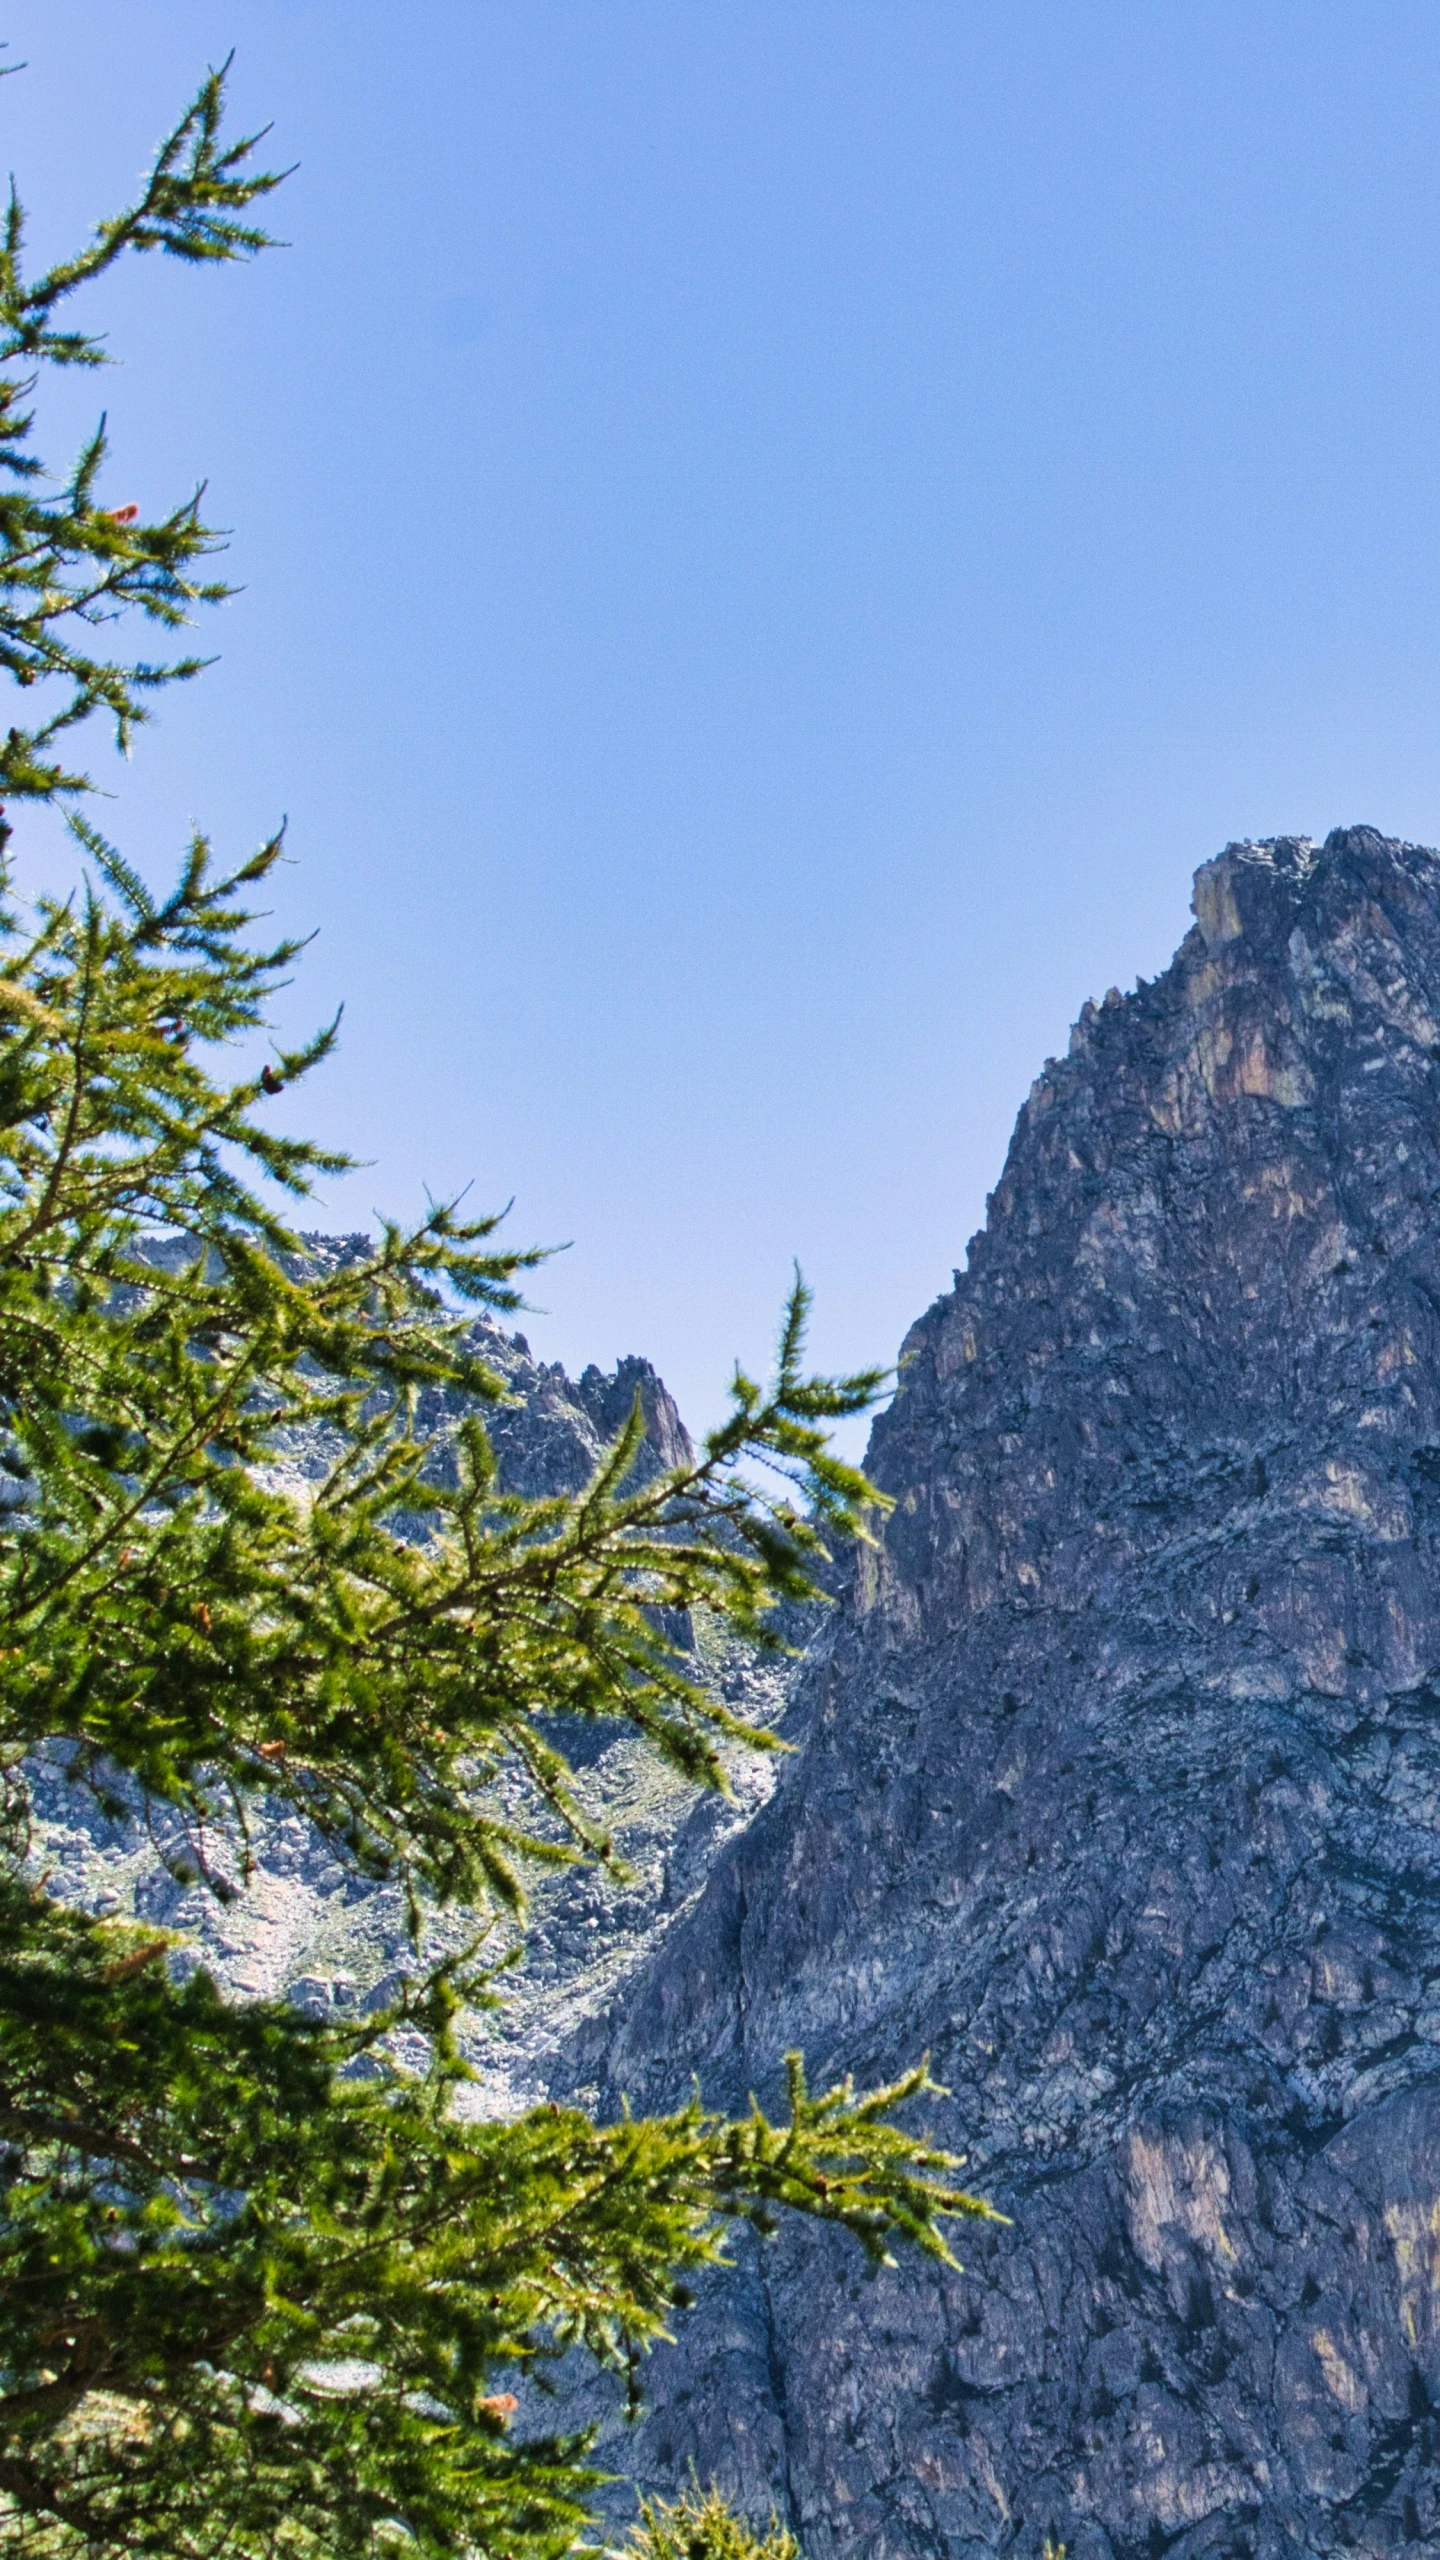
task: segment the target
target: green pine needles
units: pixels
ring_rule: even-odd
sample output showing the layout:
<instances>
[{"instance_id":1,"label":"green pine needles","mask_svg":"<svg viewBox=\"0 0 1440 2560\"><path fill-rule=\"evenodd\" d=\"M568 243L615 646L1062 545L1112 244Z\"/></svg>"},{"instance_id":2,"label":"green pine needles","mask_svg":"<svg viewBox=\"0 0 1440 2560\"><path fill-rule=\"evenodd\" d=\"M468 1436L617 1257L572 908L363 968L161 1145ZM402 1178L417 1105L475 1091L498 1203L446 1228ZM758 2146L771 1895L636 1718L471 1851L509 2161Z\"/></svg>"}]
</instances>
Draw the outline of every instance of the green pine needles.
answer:
<instances>
[{"instance_id":1,"label":"green pine needles","mask_svg":"<svg viewBox=\"0 0 1440 2560\"><path fill-rule=\"evenodd\" d=\"M793 2060L784 2119L723 2120L694 2100L672 2116L599 2125L574 2107L480 2121L462 2106L464 2012L500 1996L479 1962L487 1911L523 1913L526 1866L585 1855L608 1859L554 1738L563 1718L623 1720L688 1777L723 1786L722 1744L774 1745L708 1693L669 1631L698 1609L767 1647L776 1603L810 1596L826 1539L862 1537L871 1488L827 1446L827 1425L873 1401L880 1377L810 1377L798 1281L768 1389L736 1375L729 1415L689 1465L647 1473L639 1408L580 1495L532 1502L503 1494L480 1412L502 1396L473 1313L513 1308L529 1254L445 1206L335 1267L306 1258L282 1208L343 1161L279 1130L276 1103L330 1054L336 1026L254 1070L247 1059L297 946L264 942L256 909L279 839L227 874L197 838L163 899L75 809L89 776L62 763L59 743L100 714L124 748L154 691L200 663L104 658L94 634L131 611L173 630L226 590L193 574L217 543L192 498L154 527L103 504L104 430L57 485L32 450L34 384L45 366L99 363L69 304L130 248L227 263L267 245L247 216L279 181L223 136L224 72L207 79L136 200L82 255L26 285L13 199L0 264L0 658L30 708L0 753L8 802L68 802L84 878L70 899L21 904L8 851L0 887L0 2228L0 2548L49 2560L125 2552L185 2560L559 2554L575 2546L596 2484L583 2443L520 2425L510 2383L572 2347L629 2373L742 2223L764 2233L787 2207L841 2224L873 2258L900 2237L947 2261L946 2218L987 2212L896 2114L929 2086L922 2065L886 2091L811 2093ZM30 1776L41 1751L104 1805L148 1809L172 1870L225 1896L245 1891L255 1808L284 1801L360 1875L402 1883L418 1942L427 1912L454 1903L475 1914L476 1944L408 1985L395 2009L342 2028L272 2003L226 2004L203 1972L181 1981L169 1940L65 1909L48 1896L31 1827ZM646 2550L787 2560L783 2531L762 2545L714 2501L645 2512ZM329 1450L329 1469L302 1503L271 1470L295 1430ZM437 1396L468 1401L444 1467L417 1416ZM395 2029L421 2030L429 2064L407 2072L396 2058Z\"/></svg>"},{"instance_id":2,"label":"green pine needles","mask_svg":"<svg viewBox=\"0 0 1440 2560\"><path fill-rule=\"evenodd\" d=\"M0 666L26 691L40 684L42 709L27 726L11 726L0 754L0 796L40 798L87 789L88 779L53 760L60 737L99 711L109 714L122 751L148 713L144 696L199 671L203 659L117 661L97 654L90 636L132 608L168 632L186 624L196 603L219 601L228 591L219 583L195 580L194 567L221 547L218 535L201 521L199 491L156 524L142 525L133 503L106 509L96 498L107 449L103 417L64 482L55 487L30 446L35 414L28 405L40 366L97 368L107 360L100 342L67 323L70 298L131 251L159 250L191 262L236 260L270 245L267 233L240 218L281 183L281 175L248 170L260 134L221 147L225 72L210 74L185 116L161 146L138 200L99 227L90 246L27 283L23 274L24 214L12 184L0 250Z\"/></svg>"},{"instance_id":3,"label":"green pine needles","mask_svg":"<svg viewBox=\"0 0 1440 2560\"><path fill-rule=\"evenodd\" d=\"M630 2560L800 2560L800 2548L794 2536L772 2515L763 2537L734 2515L716 2489L703 2492L695 2485L682 2499L673 2503L660 2500L642 2502L641 2521L631 2536Z\"/></svg>"}]
</instances>

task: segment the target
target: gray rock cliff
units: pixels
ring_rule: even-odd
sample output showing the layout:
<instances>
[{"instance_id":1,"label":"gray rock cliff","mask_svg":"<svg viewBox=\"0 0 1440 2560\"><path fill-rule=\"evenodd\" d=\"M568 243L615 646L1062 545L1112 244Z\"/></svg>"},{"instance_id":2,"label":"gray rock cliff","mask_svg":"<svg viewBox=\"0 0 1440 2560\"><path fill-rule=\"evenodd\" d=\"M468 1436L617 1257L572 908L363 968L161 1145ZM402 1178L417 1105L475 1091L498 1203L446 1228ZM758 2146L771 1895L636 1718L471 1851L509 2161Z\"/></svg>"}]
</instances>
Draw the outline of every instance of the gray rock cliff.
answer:
<instances>
[{"instance_id":1,"label":"gray rock cliff","mask_svg":"<svg viewBox=\"0 0 1440 2560\"><path fill-rule=\"evenodd\" d=\"M1362 829L1230 847L1196 876L1194 925L1162 978L1093 1005L1033 1087L967 1269L912 1329L869 1462L895 1509L802 1681L799 1749L767 1802L721 1852L696 1903L577 2035L571 2078L665 2104L698 2072L709 2097L775 2096L784 2049L803 2045L813 2073L885 2077L926 2047L951 2095L931 2115L1012 2224L961 2239L961 2277L907 2262L870 2280L847 2245L800 2226L741 2255L735 2279L651 2366L651 2412L616 2457L662 2485L693 2459L759 2512L773 2499L815 2560L858 2554L1037 2555L1049 2533L1077 2560L1429 2552L1440 2546L1440 855Z\"/></svg>"}]
</instances>

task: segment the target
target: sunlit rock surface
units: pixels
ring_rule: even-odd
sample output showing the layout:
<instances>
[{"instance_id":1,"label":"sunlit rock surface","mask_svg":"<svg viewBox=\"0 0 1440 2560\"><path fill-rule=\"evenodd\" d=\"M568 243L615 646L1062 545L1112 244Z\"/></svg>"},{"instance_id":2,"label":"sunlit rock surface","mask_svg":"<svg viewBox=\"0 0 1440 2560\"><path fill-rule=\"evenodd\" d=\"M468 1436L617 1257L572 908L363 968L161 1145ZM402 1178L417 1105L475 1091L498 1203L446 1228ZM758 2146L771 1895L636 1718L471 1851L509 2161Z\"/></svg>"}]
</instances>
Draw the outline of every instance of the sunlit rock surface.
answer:
<instances>
[{"instance_id":1,"label":"sunlit rock surface","mask_svg":"<svg viewBox=\"0 0 1440 2560\"><path fill-rule=\"evenodd\" d=\"M604 2449L660 2484L694 2461L759 2511L774 2500L816 2560L855 2554L1038 2554L1048 2532L1077 2560L1433 2551L1440 2543L1440 856L1359 830L1231 848L1197 875L1194 925L1163 978L1092 1006L1033 1088L967 1270L913 1327L870 1465L896 1506L796 1704L803 1746L685 1917L576 2041L571 2077L651 2106L678 2099L695 2070L712 2097L777 2096L782 2053L801 2044L820 2074L884 2078L925 2047L952 2094L932 2114L1013 2225L962 2239L963 2277L905 2262L871 2280L848 2245L791 2225L655 2361L643 2428Z\"/></svg>"}]
</instances>

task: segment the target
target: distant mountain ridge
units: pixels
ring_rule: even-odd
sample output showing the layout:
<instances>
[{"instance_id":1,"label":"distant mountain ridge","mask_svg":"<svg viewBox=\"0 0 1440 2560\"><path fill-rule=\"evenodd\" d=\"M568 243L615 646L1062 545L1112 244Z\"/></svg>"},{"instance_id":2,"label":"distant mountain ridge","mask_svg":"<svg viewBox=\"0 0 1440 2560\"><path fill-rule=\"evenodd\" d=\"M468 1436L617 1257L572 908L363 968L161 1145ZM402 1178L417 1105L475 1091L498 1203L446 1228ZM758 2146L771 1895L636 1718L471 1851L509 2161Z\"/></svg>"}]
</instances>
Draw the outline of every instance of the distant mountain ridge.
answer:
<instances>
[{"instance_id":1,"label":"distant mountain ridge","mask_svg":"<svg viewBox=\"0 0 1440 2560\"><path fill-rule=\"evenodd\" d=\"M37 1864L58 1897L81 1907L144 1919L181 1933L181 1964L204 1964L234 1997L288 1996L313 2015L389 1999L399 1971L413 1969L401 1894L356 1881L297 1815L272 1808L254 1824L255 1879L231 1904L167 1874L146 1825L106 1821L88 1793L67 1783L63 1753L36 1766ZM482 2077L471 2097L483 2111L501 2113L543 2092L547 2055L564 2044L695 1896L719 1843L754 1810L773 1782L773 1763L762 1755L734 1753L734 1798L708 1796L660 1767L625 1727L599 1722L560 1735L582 1769L581 1790L615 1836L628 1873L615 1876L587 1867L532 1878L533 1908L523 1967L509 1977L504 2011L475 2025L474 2052ZM638 1467L674 1465L693 1454L675 1403L649 1361L630 1356L606 1373L593 1364L572 1381L560 1364L535 1361L526 1338L482 1316L469 1328L468 1345L504 1383L508 1401L481 1407L496 1453L501 1489L533 1497L579 1490L640 1400L647 1431ZM784 1716L791 1674L784 1661L757 1661L746 1649L700 1629L696 1668L749 1714L771 1720ZM278 1434L272 1479L300 1487L323 1478L336 1446L322 1429ZM418 1428L433 1437L442 1471L448 1438L477 1405L467 1394L427 1388L418 1399ZM301 1240L310 1266L341 1261L369 1248L368 1237L310 1235ZM434 1924L430 1951L471 1934L470 1915L455 1912ZM148 1248L158 1262L185 1256L187 1243L157 1237Z\"/></svg>"}]
</instances>

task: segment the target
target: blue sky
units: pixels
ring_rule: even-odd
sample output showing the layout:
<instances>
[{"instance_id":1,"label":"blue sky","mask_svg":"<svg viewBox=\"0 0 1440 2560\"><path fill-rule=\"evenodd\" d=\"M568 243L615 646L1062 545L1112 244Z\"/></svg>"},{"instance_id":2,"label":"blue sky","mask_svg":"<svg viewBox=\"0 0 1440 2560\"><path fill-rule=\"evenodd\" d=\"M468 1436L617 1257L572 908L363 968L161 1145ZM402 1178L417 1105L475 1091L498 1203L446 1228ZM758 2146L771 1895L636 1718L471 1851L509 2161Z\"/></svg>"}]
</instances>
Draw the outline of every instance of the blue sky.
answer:
<instances>
[{"instance_id":1,"label":"blue sky","mask_svg":"<svg viewBox=\"0 0 1440 2560\"><path fill-rule=\"evenodd\" d=\"M206 63L236 48L235 106L299 166L276 211L289 246L247 273L204 277L146 260L95 309L120 361L101 386L114 433L113 500L160 504L203 475L245 593L206 629L220 662L142 741L104 823L158 877L193 819L238 850L289 813L284 922L319 927L288 1027L347 1003L344 1056L303 1103L307 1126L373 1161L315 1215L344 1226L468 1183L526 1239L575 1240L537 1286L533 1346L573 1364L644 1349L703 1419L735 1354L762 1361L793 1255L818 1289L816 1352L830 1364L886 1357L965 1252L1025 1089L1086 998L1163 966L1186 924L1190 873L1228 838L1360 821L1440 840L1440 15L1432 6L999 0L662 0L308 0L12 0L0 115L41 254L108 212ZM54 407L62 446L100 396L88 382Z\"/></svg>"}]
</instances>

